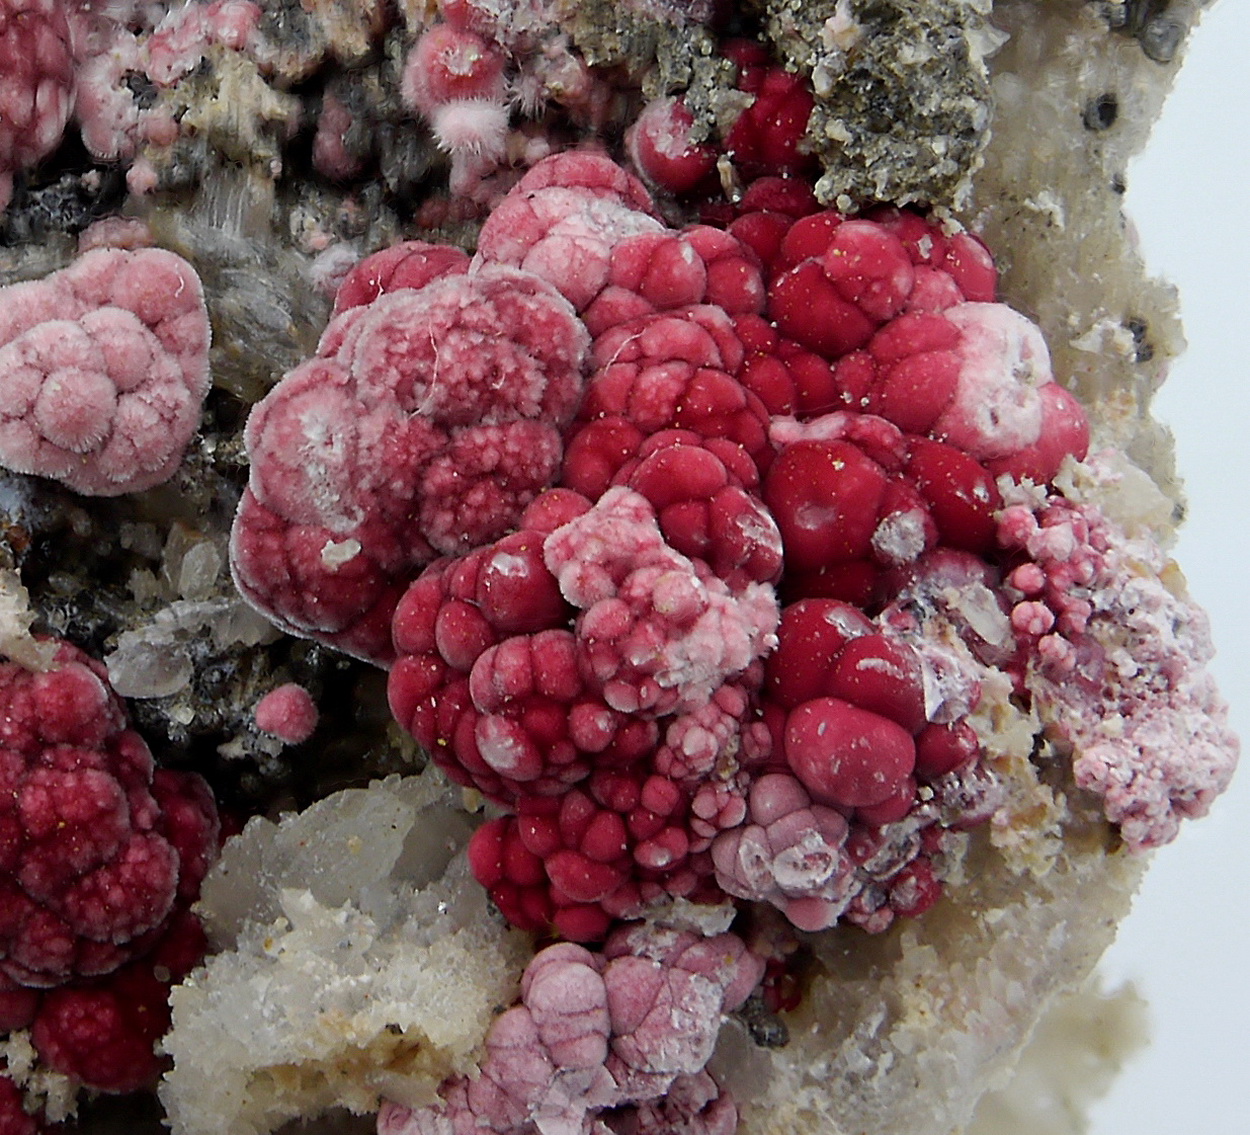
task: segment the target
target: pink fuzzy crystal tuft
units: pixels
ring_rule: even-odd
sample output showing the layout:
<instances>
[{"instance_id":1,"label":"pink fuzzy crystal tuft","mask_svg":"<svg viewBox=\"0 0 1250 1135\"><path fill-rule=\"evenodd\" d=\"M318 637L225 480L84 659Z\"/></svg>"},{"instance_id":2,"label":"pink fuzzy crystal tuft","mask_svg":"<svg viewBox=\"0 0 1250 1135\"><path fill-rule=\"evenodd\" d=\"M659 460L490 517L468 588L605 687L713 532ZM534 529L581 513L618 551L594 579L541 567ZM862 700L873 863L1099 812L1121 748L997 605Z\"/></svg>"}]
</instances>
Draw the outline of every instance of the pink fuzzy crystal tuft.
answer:
<instances>
[{"instance_id":1,"label":"pink fuzzy crystal tuft","mask_svg":"<svg viewBox=\"0 0 1250 1135\"><path fill-rule=\"evenodd\" d=\"M311 696L305 688L295 683L287 683L269 692L255 706L255 719L257 728L261 731L272 735L289 744L300 744L307 740L315 731L318 719L317 707Z\"/></svg>"}]
</instances>

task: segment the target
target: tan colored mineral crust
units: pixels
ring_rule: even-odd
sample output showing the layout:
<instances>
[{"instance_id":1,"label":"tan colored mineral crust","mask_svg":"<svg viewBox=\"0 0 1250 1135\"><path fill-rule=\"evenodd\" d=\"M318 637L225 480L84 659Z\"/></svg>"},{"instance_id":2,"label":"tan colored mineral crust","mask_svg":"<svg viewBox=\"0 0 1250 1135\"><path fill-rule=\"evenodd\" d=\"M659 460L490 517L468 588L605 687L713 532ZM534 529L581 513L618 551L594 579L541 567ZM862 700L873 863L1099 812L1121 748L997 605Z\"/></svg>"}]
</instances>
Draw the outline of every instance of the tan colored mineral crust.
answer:
<instances>
[{"instance_id":1,"label":"tan colored mineral crust","mask_svg":"<svg viewBox=\"0 0 1250 1135\"><path fill-rule=\"evenodd\" d=\"M429 1098L444 1074L471 1068L493 1008L511 1001L528 950L520 936L504 929L451 853L468 828L429 784L393 781L357 795L348 809L334 796L281 828L255 820L205 886L204 910L221 952L173 994L174 1027L165 1044L177 1063L161 1090L175 1135L251 1135L338 1104L368 1112L383 1093L406 1104ZM788 1016L789 1044L773 1049L756 1046L741 1021L727 1023L712 1066L740 1102L742 1135L938 1135L966 1130L983 1095L1004 1085L1042 1016L1084 985L1127 910L1148 860L1125 850L1094 797L1075 789L1065 756L1040 740L1046 723L1012 705L1006 688L989 687L977 723L992 767L1009 790L996 819L968 837L966 852L937 907L874 938L850 926L803 938L810 955L802 1005ZM1079 393L1093 413L1096 449L1113 444L1150 472L1165 495L1130 469L1097 503L1130 532L1153 531L1160 540L1177 499L1168 436L1148 415L1149 400L1182 343L1173 294L1146 277L1121 209L1126 162L1142 145L1178 63L1169 28L1143 24L1139 4L1002 0L987 19L1008 37L986 61L994 111L991 137L964 168L979 166L960 217L984 235L1003 269L1003 299L1041 322L1054 356L1056 375ZM446 830L450 841L404 900L396 882L414 860L401 834L385 866L355 880L353 840L381 840L389 822L426 838ZM985 1135L1017 1120L997 1096L974 1130ZM877 167L872 175L885 197L912 174ZM1169 5L1170 28L1192 21L1194 4ZM982 22L983 3L942 4ZM785 4L769 3L769 19L785 21ZM239 886L253 871L263 882L246 894ZM883 7L875 2L849 5L849 14ZM998 38L981 26L981 48ZM976 58L963 76L975 85Z\"/></svg>"}]
</instances>

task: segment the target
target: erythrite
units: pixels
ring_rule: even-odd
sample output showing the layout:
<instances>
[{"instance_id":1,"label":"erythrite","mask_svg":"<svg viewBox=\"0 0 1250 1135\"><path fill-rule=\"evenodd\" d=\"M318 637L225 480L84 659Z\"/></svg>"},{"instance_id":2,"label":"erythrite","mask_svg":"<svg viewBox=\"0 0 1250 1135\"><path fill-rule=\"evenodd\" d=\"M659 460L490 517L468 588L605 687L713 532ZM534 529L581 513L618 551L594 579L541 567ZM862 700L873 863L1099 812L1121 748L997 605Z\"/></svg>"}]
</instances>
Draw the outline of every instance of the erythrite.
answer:
<instances>
[{"instance_id":1,"label":"erythrite","mask_svg":"<svg viewBox=\"0 0 1250 1135\"><path fill-rule=\"evenodd\" d=\"M502 260L542 273L574 303L591 332L590 379L566 438L560 488L536 498L511 536L433 565L412 584L396 610L390 697L395 714L455 780L478 788L511 813L485 824L471 844L470 865L511 922L591 942L665 895L769 901L806 930L847 919L873 932L924 910L940 896L945 833L986 820L1001 798L967 717L978 705L984 663L1008 663L1058 618L1033 594L1013 612L996 567L1006 473L1044 497L1063 460L1083 457L1089 440L1083 413L1054 380L1038 329L994 298L995 270L980 242L911 214L882 209L866 220L817 211L779 185L759 192L769 209L733 221L743 240L702 226L676 233L656 227L641 188L600 156L567 154L536 166L486 225L476 265ZM933 608L970 647L962 656L932 648L910 610L965 585L998 617L990 650L970 605ZM1090 784L1103 774L1091 757L1079 764ZM785 602L775 650L776 583Z\"/></svg>"},{"instance_id":2,"label":"erythrite","mask_svg":"<svg viewBox=\"0 0 1250 1135\"><path fill-rule=\"evenodd\" d=\"M1132 849L1159 847L1175 838L1182 818L1203 816L1229 783L1236 763L1238 741L1227 727L1227 710L1204 666L1212 654L1204 612L1158 582L1167 564L1162 550L1146 539L1129 539L1095 507L1040 497L1026 488L1013 488L998 521L998 543L1021 560L1005 579L1012 623L1021 643L1024 665L1016 679L1053 714L1060 744L1072 749L1075 783L1101 797L1106 814ZM1143 574L1141 564L1150 564L1154 575Z\"/></svg>"},{"instance_id":3,"label":"erythrite","mask_svg":"<svg viewBox=\"0 0 1250 1135\"><path fill-rule=\"evenodd\" d=\"M170 922L148 954L106 976L90 980L82 980L44 993L31 1025L31 1040L43 1065L100 1092L121 1094L153 1086L165 1064L156 1051L156 1043L169 1027L170 1011L168 1001L170 986L183 979L204 957L208 942L197 918L184 908ZM197 879L191 898L199 891Z\"/></svg>"},{"instance_id":4,"label":"erythrite","mask_svg":"<svg viewBox=\"0 0 1250 1135\"><path fill-rule=\"evenodd\" d=\"M64 5L58 0L0 0L0 212L8 205L13 190L13 174L42 160L58 146L74 102L74 75L70 33Z\"/></svg>"},{"instance_id":5,"label":"erythrite","mask_svg":"<svg viewBox=\"0 0 1250 1135\"><path fill-rule=\"evenodd\" d=\"M84 494L110 496L150 488L172 477L199 423L202 403L208 389L209 325L199 278L190 264L169 251L149 248L130 250L103 248L85 253L69 267L42 280L16 284L0 289L0 368L6 376L0 392L0 464L17 471L51 477Z\"/></svg>"},{"instance_id":6,"label":"erythrite","mask_svg":"<svg viewBox=\"0 0 1250 1135\"><path fill-rule=\"evenodd\" d=\"M684 1131L733 1132L737 1117L730 1094L705 1071L724 1015L741 1005L763 975L764 962L731 933L703 939L693 933L622 927L597 954L565 942L538 952L521 979L521 1002L497 1018L485 1040L486 1052L478 1077L451 1079L440 1088L441 1103L413 1110L387 1102L378 1117L379 1135L434 1135L438 1132L608 1131L595 1117L611 1110L613 1123L633 1123L632 1130L660 1132L679 1129L665 1124L674 1118Z\"/></svg>"},{"instance_id":7,"label":"erythrite","mask_svg":"<svg viewBox=\"0 0 1250 1135\"><path fill-rule=\"evenodd\" d=\"M257 406L246 430L253 468L231 541L235 576L244 594L282 626L387 665L391 711L455 783L480 790L498 811L469 841L468 867L514 927L570 940L540 953L488 1038L479 1076L445 1082L435 1107L383 1109L381 1132L597 1130L608 1110L611 1130L732 1132L734 1104L704 1068L715 1030L706 1024L760 981L764 963L738 966L732 997L678 958L745 958L728 936L703 940L641 922L677 900L768 904L805 932L848 922L874 934L940 900L959 833L991 819L1007 797L980 744L988 687L1051 706L1080 784L1097 792L1133 847L1168 839L1178 816L1200 813L1226 779L1231 747L1216 725L1180 760L1145 741L1159 714L1213 714L1213 696L1160 628L1186 612L1131 583L1116 550L1127 539L1055 487L1088 451L1089 429L1077 402L1055 381L1039 329L996 298L995 265L975 236L910 212L880 208L856 219L818 207L797 179L761 178L707 224L669 228L640 180L597 152L570 152L534 164L486 220L475 256L413 241L368 258L346 276L318 351ZM497 42L463 12L417 44L407 97L427 114L455 101L498 100L503 73ZM801 83L743 49L738 83L757 100L735 129L739 168L806 165L796 145L810 100ZM706 169L685 133L680 103L658 102L630 138L639 166L657 184L690 190ZM1144 739L1149 769L1090 724L1108 685L1128 734ZM1130 653L1169 675L1166 691L1130 672L1110 643L1112 622L1133 628ZM258 725L287 731L299 698L279 690L257 709ZM1100 623L1100 602L1121 614Z\"/></svg>"},{"instance_id":8,"label":"erythrite","mask_svg":"<svg viewBox=\"0 0 1250 1135\"><path fill-rule=\"evenodd\" d=\"M577 409L588 336L572 310L550 285L528 272L494 265L466 275L464 259L424 246L408 246L402 258L370 258L345 279L338 314L322 337L320 354L288 375L253 411L246 434L252 473L232 534L232 566L242 594L287 630L328 642L373 661L387 662L392 655L387 627L398 594L420 567L440 553L453 554L495 540L513 526L525 505L555 479L563 451L560 429Z\"/></svg>"},{"instance_id":9,"label":"erythrite","mask_svg":"<svg viewBox=\"0 0 1250 1135\"><path fill-rule=\"evenodd\" d=\"M108 685L103 667L67 644L60 645L52 671L34 674L12 663L0 663L0 699L3 703L0 760L0 824L5 832L0 897L0 972L11 986L42 988L60 985L73 978L106 974L149 949L180 900L190 902L217 846L217 816L212 797L200 779L188 773L154 772L151 755L139 735L128 729L124 709Z\"/></svg>"},{"instance_id":10,"label":"erythrite","mask_svg":"<svg viewBox=\"0 0 1250 1135\"><path fill-rule=\"evenodd\" d=\"M255 711L255 720L257 728L276 737L289 744L301 744L314 733L318 719L318 712L314 701L306 689L295 683L287 683L269 692L257 704Z\"/></svg>"}]
</instances>

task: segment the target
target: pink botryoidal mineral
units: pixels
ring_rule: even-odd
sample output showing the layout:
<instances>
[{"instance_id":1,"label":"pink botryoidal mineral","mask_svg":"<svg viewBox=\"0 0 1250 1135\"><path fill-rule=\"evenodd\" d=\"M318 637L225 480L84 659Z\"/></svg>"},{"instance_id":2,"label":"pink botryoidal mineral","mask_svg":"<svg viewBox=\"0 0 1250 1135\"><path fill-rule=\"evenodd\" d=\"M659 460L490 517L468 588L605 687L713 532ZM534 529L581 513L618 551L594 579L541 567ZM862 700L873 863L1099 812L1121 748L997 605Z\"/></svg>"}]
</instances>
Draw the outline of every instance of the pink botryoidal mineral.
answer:
<instances>
[{"instance_id":1,"label":"pink botryoidal mineral","mask_svg":"<svg viewBox=\"0 0 1250 1135\"><path fill-rule=\"evenodd\" d=\"M4 0L0 5L0 212L7 207L12 193L14 173L34 165L50 154L60 142L74 103L74 64L65 5L59 0Z\"/></svg>"},{"instance_id":2,"label":"pink botryoidal mineral","mask_svg":"<svg viewBox=\"0 0 1250 1135\"><path fill-rule=\"evenodd\" d=\"M199 921L188 909L180 909L146 955L101 978L76 981L43 993L30 1025L31 1041L42 1065L100 1093L125 1094L153 1086L166 1064L155 1046L170 1024L169 992L172 985L182 980L203 958L209 944Z\"/></svg>"},{"instance_id":3,"label":"pink botryoidal mineral","mask_svg":"<svg viewBox=\"0 0 1250 1135\"><path fill-rule=\"evenodd\" d=\"M729 1093L705 1072L724 1014L740 1006L762 977L765 965L732 933L705 938L660 927L626 925L614 933L598 954L566 942L538 952L522 977L520 1002L497 1018L486 1039L486 1053L477 1076L445 1081L439 1104L414 1110L386 1102L378 1116L378 1135L434 1135L445 1132L526 1135L539 1131L657 1133L672 1130L668 1122L681 1123L681 1129L714 1135L735 1130L737 1114Z\"/></svg>"},{"instance_id":4,"label":"pink botryoidal mineral","mask_svg":"<svg viewBox=\"0 0 1250 1135\"><path fill-rule=\"evenodd\" d=\"M607 491L590 511L546 537L543 555L566 600L581 611L575 625L580 667L603 691L604 700L617 711L661 716L700 707L732 675L739 674L771 647L777 609L771 589L748 583L736 594L716 575L699 573L697 564L666 544L649 500L632 490L618 486Z\"/></svg>"},{"instance_id":5,"label":"pink botryoidal mineral","mask_svg":"<svg viewBox=\"0 0 1250 1135\"><path fill-rule=\"evenodd\" d=\"M216 849L218 825L215 805L203 781L191 774L154 771L152 757L142 739L128 727L122 704L108 685L103 668L66 643L60 646L52 671L34 674L11 663L0 664L0 696L4 703L3 823L6 831L3 872L0 972L10 987L50 988L76 978L106 974L150 949L179 901L191 901Z\"/></svg>"},{"instance_id":6,"label":"pink botryoidal mineral","mask_svg":"<svg viewBox=\"0 0 1250 1135\"><path fill-rule=\"evenodd\" d=\"M7 1075L0 1073L0 1131L7 1135L38 1135L46 1130L42 1113L32 1114L26 1110L24 1095L16 1083Z\"/></svg>"},{"instance_id":7,"label":"pink botryoidal mineral","mask_svg":"<svg viewBox=\"0 0 1250 1135\"><path fill-rule=\"evenodd\" d=\"M1166 556L1149 537L1131 538L1096 507L1014 487L998 520L998 542L1017 562L1005 579L1012 626L1023 646L1022 686L1049 710L1060 743L1071 750L1076 784L1102 798L1104 811L1132 850L1155 848L1174 839L1182 819L1205 815L1215 798L1228 786L1238 757L1238 740L1227 727L1227 708L1205 667L1213 652L1206 617L1199 607L1165 587Z\"/></svg>"},{"instance_id":8,"label":"pink botryoidal mineral","mask_svg":"<svg viewBox=\"0 0 1250 1135\"><path fill-rule=\"evenodd\" d=\"M420 568L435 557L489 543L510 529L528 502L555 479L564 450L559 427L571 418L580 397L587 332L552 286L524 271L494 266L466 275L463 259L408 246L400 263L385 255L360 264L344 281L338 315L324 333L319 354L285 377L251 414L246 435L252 474L232 533L232 567L243 595L290 632L321 639L373 661L386 662L392 657L388 626L398 595Z\"/></svg>"},{"instance_id":9,"label":"pink botryoidal mineral","mask_svg":"<svg viewBox=\"0 0 1250 1135\"><path fill-rule=\"evenodd\" d=\"M481 230L475 261L521 267L549 281L581 312L610 284L613 249L625 239L645 233L664 233L664 225L654 216L652 199L640 181L603 155L591 153L563 153L543 161L528 172L493 212Z\"/></svg>"},{"instance_id":10,"label":"pink botryoidal mineral","mask_svg":"<svg viewBox=\"0 0 1250 1135\"><path fill-rule=\"evenodd\" d=\"M469 854L474 872L517 923L536 930L552 919L570 937L590 941L602 935L612 918L664 893L690 895L712 871L689 857L705 850L715 832L743 815L732 773L741 762L764 756L768 733L750 720L758 659L769 649L777 605L767 584L743 581L738 591L666 543L647 498L621 486L608 490L595 505L562 489L530 507L517 533L461 559L433 564L410 588L395 611L394 640L399 655L387 686L392 710L451 777L520 812L480 829Z\"/></svg>"},{"instance_id":11,"label":"pink botryoidal mineral","mask_svg":"<svg viewBox=\"0 0 1250 1135\"><path fill-rule=\"evenodd\" d=\"M693 141L694 118L683 102L675 97L661 97L653 100L646 105L632 124L626 138L626 147L633 164L650 184L671 193L680 194L694 190L704 182L716 166L716 152L711 146Z\"/></svg>"},{"instance_id":12,"label":"pink botryoidal mineral","mask_svg":"<svg viewBox=\"0 0 1250 1135\"><path fill-rule=\"evenodd\" d=\"M880 208L858 219L820 208L796 179L760 178L714 226L666 227L643 183L597 152L567 152L536 163L487 219L476 256L412 243L371 256L346 276L319 352L260 405L249 427L254 473L234 533L234 570L244 592L285 626L391 665L387 694L396 717L455 782L477 788L505 812L480 828L468 853L473 872L514 926L591 943L663 900L736 898L774 905L806 930L845 920L875 933L939 900L952 834L988 820L1004 797L971 722L988 668L1006 669L1019 692L1096 651L1082 639L1081 565L1050 562L1063 550L1011 526L1017 489L1062 510L1056 475L1089 447L1085 415L1054 378L1039 329L996 299L997 274L986 247L966 232L907 211ZM511 331L458 362L460 323L444 346L423 313L430 296L455 298L458 322L513 328L496 308L521 280L533 306L545 286L554 301L533 352L564 351L555 373L507 362ZM496 92L499 37L464 10L433 40L464 51L465 78ZM742 76L782 118L799 105L791 84L746 52ZM1079 758L1086 785L1112 781L1119 756L1095 747ZM1149 803L1106 788L1110 814L1127 821ZM518 429L538 473L509 465L507 431ZM1195 760L1218 783L1217 737Z\"/></svg>"},{"instance_id":13,"label":"pink botryoidal mineral","mask_svg":"<svg viewBox=\"0 0 1250 1135\"><path fill-rule=\"evenodd\" d=\"M15 471L54 478L82 494L111 496L150 488L172 477L198 425L209 383L208 364L209 325L199 278L190 264L166 250L99 248L84 254L68 267L44 279L0 288L0 367L7 376L0 397L0 463Z\"/></svg>"},{"instance_id":14,"label":"pink botryoidal mineral","mask_svg":"<svg viewBox=\"0 0 1250 1135\"><path fill-rule=\"evenodd\" d=\"M723 151L750 180L765 175L791 176L807 172L814 165L811 155L799 151L814 104L812 92L802 77L773 62L761 45L740 39L724 46L725 55L738 66L738 88L753 97L752 103L740 114L724 141Z\"/></svg>"}]
</instances>

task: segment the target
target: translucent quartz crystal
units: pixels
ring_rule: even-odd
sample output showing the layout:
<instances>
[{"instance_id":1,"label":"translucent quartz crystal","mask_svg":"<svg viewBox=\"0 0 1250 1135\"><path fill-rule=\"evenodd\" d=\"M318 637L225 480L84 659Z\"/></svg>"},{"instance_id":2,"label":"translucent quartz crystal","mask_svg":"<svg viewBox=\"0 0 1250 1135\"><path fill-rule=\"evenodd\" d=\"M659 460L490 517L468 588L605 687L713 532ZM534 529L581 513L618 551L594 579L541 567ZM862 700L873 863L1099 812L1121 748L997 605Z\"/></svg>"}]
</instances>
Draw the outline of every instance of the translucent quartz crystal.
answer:
<instances>
[{"instance_id":1,"label":"translucent quartz crystal","mask_svg":"<svg viewBox=\"0 0 1250 1135\"><path fill-rule=\"evenodd\" d=\"M430 1102L433 1087L446 1075L471 1068L471 1059L497 1006L508 1001L527 952L524 936L504 928L457 854L472 825L437 777L380 782L369 789L340 792L277 824L256 817L229 846L203 891L200 911L217 953L173 994L178 1025L165 1041L175 1063L161 1090L174 1132L259 1135L296 1116L315 1115L338 1104L362 1112L376 1108L380 1094L412 1105Z\"/></svg>"}]
</instances>

